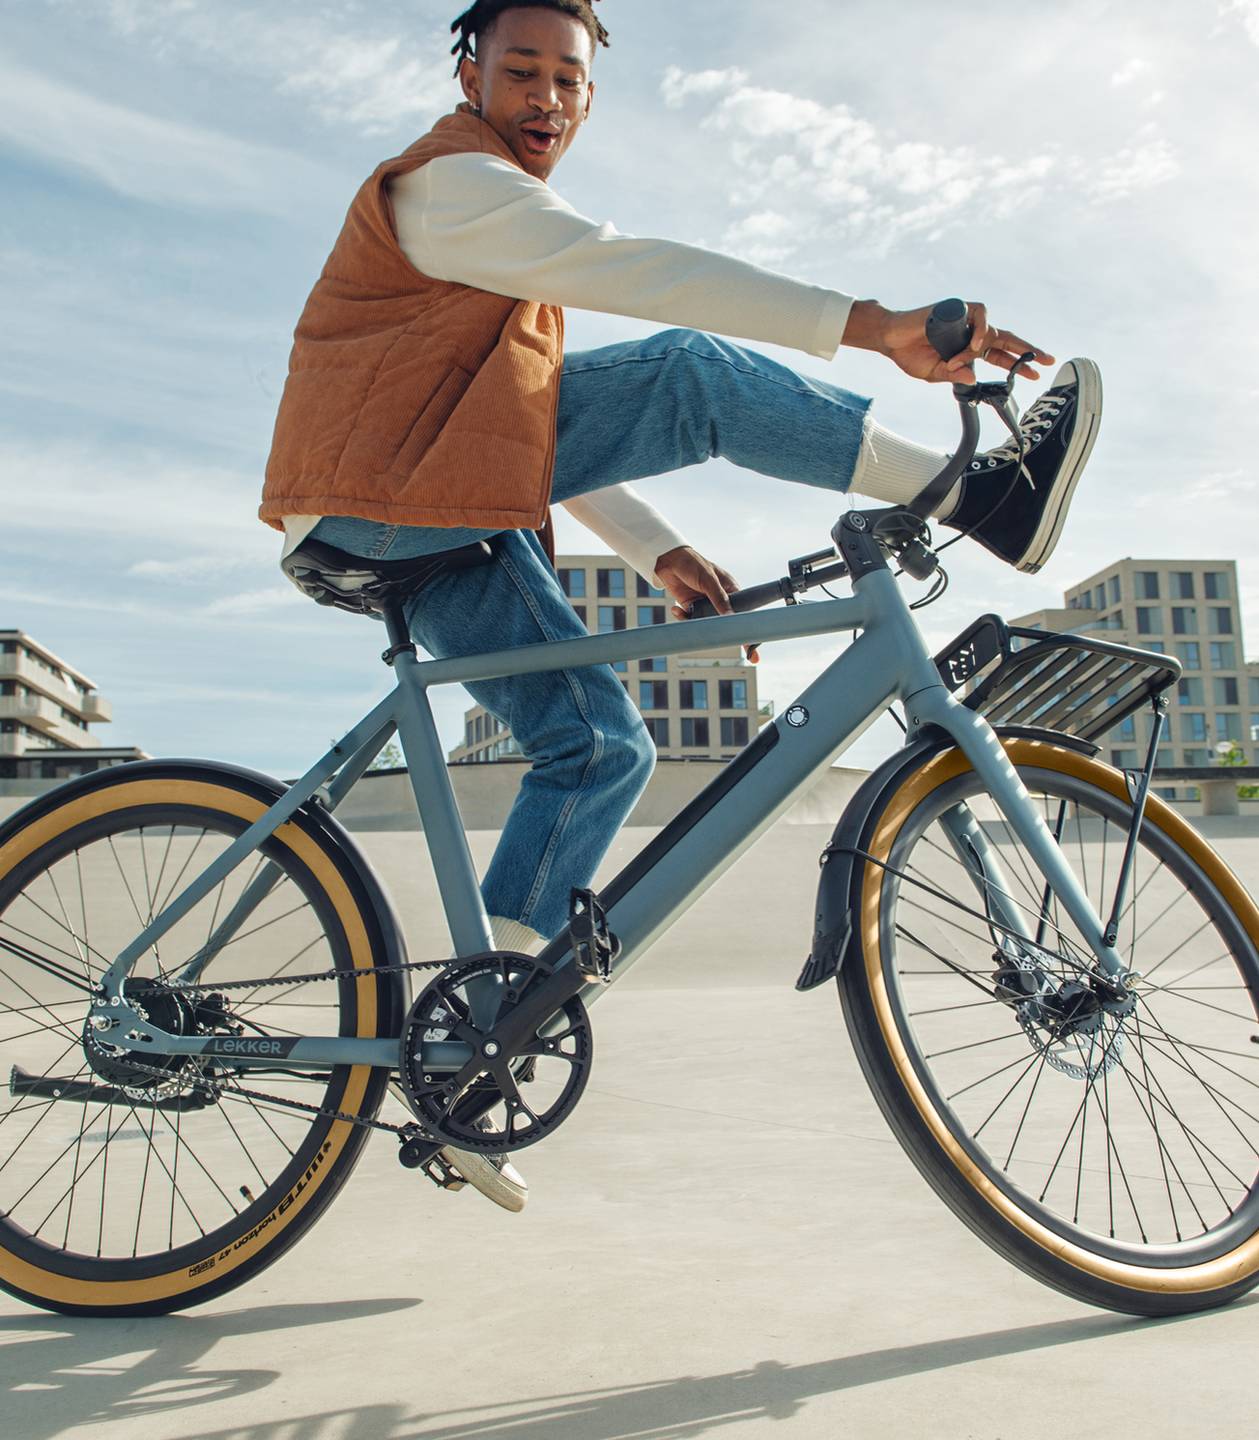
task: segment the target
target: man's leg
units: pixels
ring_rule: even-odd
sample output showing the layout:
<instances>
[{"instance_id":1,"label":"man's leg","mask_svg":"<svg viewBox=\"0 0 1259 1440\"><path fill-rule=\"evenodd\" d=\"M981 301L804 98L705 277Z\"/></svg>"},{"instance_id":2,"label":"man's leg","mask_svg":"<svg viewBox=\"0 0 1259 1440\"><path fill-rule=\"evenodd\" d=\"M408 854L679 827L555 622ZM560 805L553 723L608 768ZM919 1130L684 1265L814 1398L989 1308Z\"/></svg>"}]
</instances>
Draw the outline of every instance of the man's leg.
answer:
<instances>
[{"instance_id":1,"label":"man's leg","mask_svg":"<svg viewBox=\"0 0 1259 1440\"><path fill-rule=\"evenodd\" d=\"M636 802L654 767L655 749L642 720L611 666L600 665L569 671L517 676L474 683L467 687L477 701L509 727L529 765L482 886L489 914L550 938L567 924L571 888L588 886L609 845ZM493 563L439 577L416 596L407 609L412 636L431 654L441 658L546 641L582 637L586 634L532 532L505 532L493 538Z\"/></svg>"},{"instance_id":2,"label":"man's leg","mask_svg":"<svg viewBox=\"0 0 1259 1440\"><path fill-rule=\"evenodd\" d=\"M717 456L762 474L835 491L854 489L875 500L908 505L943 466L947 456L883 429L869 417L869 401L833 385L798 373L755 352L700 332L672 329L645 339L567 356L561 384L553 498L560 502L618 483L676 471ZM1068 361L1021 418L1023 460L1011 441L976 457L935 514L1020 570L1040 570L1056 547L1076 484L1093 448L1101 413L1101 379L1094 363L1084 359Z\"/></svg>"},{"instance_id":3,"label":"man's leg","mask_svg":"<svg viewBox=\"0 0 1259 1440\"><path fill-rule=\"evenodd\" d=\"M838 491L847 491L860 457L869 401L828 383L799 374L755 352L702 332L674 329L636 341L568 355L564 365L557 422L557 449L552 496L557 503L610 485L676 471L720 455L738 466L782 479Z\"/></svg>"}]
</instances>

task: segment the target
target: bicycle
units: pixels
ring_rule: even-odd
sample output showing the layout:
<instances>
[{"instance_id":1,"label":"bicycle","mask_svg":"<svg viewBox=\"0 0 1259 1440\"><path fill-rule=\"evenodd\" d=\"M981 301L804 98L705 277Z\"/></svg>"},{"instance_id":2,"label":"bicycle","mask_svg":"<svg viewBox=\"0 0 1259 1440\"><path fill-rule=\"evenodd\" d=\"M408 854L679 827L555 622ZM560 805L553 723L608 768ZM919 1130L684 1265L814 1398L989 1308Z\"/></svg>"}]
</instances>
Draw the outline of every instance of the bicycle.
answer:
<instances>
[{"instance_id":1,"label":"bicycle","mask_svg":"<svg viewBox=\"0 0 1259 1440\"><path fill-rule=\"evenodd\" d=\"M271 1264L311 1226L347 1179L372 1129L394 1134L402 1162L451 1187L462 1177L438 1152L509 1153L544 1139L572 1114L592 1069L591 1008L662 931L882 712L899 702L907 743L866 779L822 854L814 944L797 987L836 982L860 1065L893 1132L938 1195L989 1245L1038 1280L1090 1304L1150 1316L1224 1305L1259 1284L1259 1047L1259 910L1207 841L1149 790L1176 660L1082 636L1014 630L986 615L933 658L889 563L940 590L945 578L924 517L975 452L980 404L993 404L1017 432L1008 382L955 387L965 431L956 457L912 506L844 512L829 548L792 562L787 577L733 596L736 614L586 638L422 663L406 632L401 603L440 565L478 562L484 546L423 560L375 564L307 543L289 561L290 573L321 600L384 618L395 688L292 786L224 763L155 759L84 776L30 803L0 829L0 1047L12 1066L0 1128L0 1285L48 1310L97 1315L165 1313L219 1296ZM428 700L431 685L845 631L853 642L599 893L574 892L571 923L538 957L495 951ZM395 732L406 756L457 957L412 963L387 897L334 810ZM1098 759L1097 737L1143 706L1153 718L1144 768L1122 773ZM965 308L948 301L932 316L937 350L952 355L965 343ZM845 578L853 595L750 613ZM391 1083L412 1110L402 1125L378 1115ZM408 980L431 970L413 1003Z\"/></svg>"}]
</instances>

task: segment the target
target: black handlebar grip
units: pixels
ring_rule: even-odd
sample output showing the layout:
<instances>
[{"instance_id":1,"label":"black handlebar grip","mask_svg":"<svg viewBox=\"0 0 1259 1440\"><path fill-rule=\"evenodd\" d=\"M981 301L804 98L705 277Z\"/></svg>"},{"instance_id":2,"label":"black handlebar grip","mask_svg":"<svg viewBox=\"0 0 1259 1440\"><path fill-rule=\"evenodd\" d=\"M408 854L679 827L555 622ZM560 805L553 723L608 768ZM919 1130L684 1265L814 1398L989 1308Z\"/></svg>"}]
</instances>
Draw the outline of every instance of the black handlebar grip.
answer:
<instances>
[{"instance_id":1,"label":"black handlebar grip","mask_svg":"<svg viewBox=\"0 0 1259 1440\"><path fill-rule=\"evenodd\" d=\"M969 346L973 333L973 328L968 322L968 310L965 302L957 298L952 298L940 302L934 307L926 322L926 337L942 360L949 360Z\"/></svg>"},{"instance_id":2,"label":"black handlebar grip","mask_svg":"<svg viewBox=\"0 0 1259 1440\"><path fill-rule=\"evenodd\" d=\"M784 598L781 581L773 581L731 593L729 597L734 613L740 613L756 609ZM711 603L706 598L699 598L691 603L689 618L693 619L713 617L718 613Z\"/></svg>"}]
</instances>

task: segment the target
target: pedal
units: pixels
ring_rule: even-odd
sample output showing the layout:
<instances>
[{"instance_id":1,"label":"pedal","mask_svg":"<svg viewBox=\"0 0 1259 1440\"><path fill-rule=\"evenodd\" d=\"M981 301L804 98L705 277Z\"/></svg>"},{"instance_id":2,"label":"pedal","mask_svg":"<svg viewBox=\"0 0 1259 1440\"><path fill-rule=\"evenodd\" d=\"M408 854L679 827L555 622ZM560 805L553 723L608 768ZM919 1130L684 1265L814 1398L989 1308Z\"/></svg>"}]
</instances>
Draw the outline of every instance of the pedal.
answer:
<instances>
[{"instance_id":1,"label":"pedal","mask_svg":"<svg viewBox=\"0 0 1259 1440\"><path fill-rule=\"evenodd\" d=\"M447 1191L456 1192L465 1188L468 1182L439 1150L418 1168L439 1188Z\"/></svg>"},{"instance_id":2,"label":"pedal","mask_svg":"<svg viewBox=\"0 0 1259 1440\"><path fill-rule=\"evenodd\" d=\"M578 972L590 983L608 983L611 978L611 967L621 948L615 936L609 931L605 911L592 891L573 888L570 898L570 922L569 929L573 955Z\"/></svg>"}]
</instances>

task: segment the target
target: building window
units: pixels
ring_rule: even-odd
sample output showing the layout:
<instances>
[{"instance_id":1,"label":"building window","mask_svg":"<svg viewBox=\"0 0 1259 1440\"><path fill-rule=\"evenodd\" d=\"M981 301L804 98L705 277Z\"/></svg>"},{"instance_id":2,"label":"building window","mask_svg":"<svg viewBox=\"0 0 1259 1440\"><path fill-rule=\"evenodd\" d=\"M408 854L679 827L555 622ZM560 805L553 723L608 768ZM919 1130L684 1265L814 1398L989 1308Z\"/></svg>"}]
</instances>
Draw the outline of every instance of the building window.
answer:
<instances>
[{"instance_id":1,"label":"building window","mask_svg":"<svg viewBox=\"0 0 1259 1440\"><path fill-rule=\"evenodd\" d=\"M1109 577L1107 583L1109 603L1114 604L1119 604L1122 598L1121 581L1118 575Z\"/></svg>"},{"instance_id":2,"label":"building window","mask_svg":"<svg viewBox=\"0 0 1259 1440\"><path fill-rule=\"evenodd\" d=\"M1193 572L1172 571L1171 576L1171 593L1173 599L1192 599L1196 598Z\"/></svg>"},{"instance_id":3,"label":"building window","mask_svg":"<svg viewBox=\"0 0 1259 1440\"><path fill-rule=\"evenodd\" d=\"M748 741L749 725L746 717L722 717L720 721L720 727L721 745L726 746L745 746Z\"/></svg>"},{"instance_id":4,"label":"building window","mask_svg":"<svg viewBox=\"0 0 1259 1440\"><path fill-rule=\"evenodd\" d=\"M1138 635L1147 635L1160 633L1163 627L1160 607L1152 607L1138 606L1136 610L1137 630Z\"/></svg>"},{"instance_id":5,"label":"building window","mask_svg":"<svg viewBox=\"0 0 1259 1440\"><path fill-rule=\"evenodd\" d=\"M626 629L626 606L615 606L599 605L598 610L598 625L599 633L609 633Z\"/></svg>"},{"instance_id":6,"label":"building window","mask_svg":"<svg viewBox=\"0 0 1259 1440\"><path fill-rule=\"evenodd\" d=\"M644 722L648 733L658 749L668 747L669 743L669 722L667 718L646 718Z\"/></svg>"},{"instance_id":7,"label":"building window","mask_svg":"<svg viewBox=\"0 0 1259 1440\"><path fill-rule=\"evenodd\" d=\"M666 623L666 611L664 606L640 605L637 608L637 622L638 626L662 625Z\"/></svg>"},{"instance_id":8,"label":"building window","mask_svg":"<svg viewBox=\"0 0 1259 1440\"><path fill-rule=\"evenodd\" d=\"M1205 743L1208 738L1206 717L1203 713L1183 712L1181 722L1181 739L1190 742Z\"/></svg>"},{"instance_id":9,"label":"building window","mask_svg":"<svg viewBox=\"0 0 1259 1440\"><path fill-rule=\"evenodd\" d=\"M709 722L707 718L683 717L680 722L681 728L681 747L700 747L707 748L709 744Z\"/></svg>"},{"instance_id":10,"label":"building window","mask_svg":"<svg viewBox=\"0 0 1259 1440\"><path fill-rule=\"evenodd\" d=\"M1216 722L1217 740L1227 742L1241 742L1241 726L1240 715L1234 712L1221 712L1216 715Z\"/></svg>"},{"instance_id":11,"label":"building window","mask_svg":"<svg viewBox=\"0 0 1259 1440\"><path fill-rule=\"evenodd\" d=\"M572 569L562 568L557 571L561 587L566 595L570 597L584 598L586 594L586 573L584 569Z\"/></svg>"},{"instance_id":12,"label":"building window","mask_svg":"<svg viewBox=\"0 0 1259 1440\"><path fill-rule=\"evenodd\" d=\"M1214 687L1215 705L1220 706L1237 706L1239 702L1239 688L1237 679L1233 677L1216 677L1214 681Z\"/></svg>"},{"instance_id":13,"label":"building window","mask_svg":"<svg viewBox=\"0 0 1259 1440\"><path fill-rule=\"evenodd\" d=\"M1159 577L1157 572L1143 571L1137 571L1134 575L1135 598L1139 600L1148 600L1160 598Z\"/></svg>"},{"instance_id":14,"label":"building window","mask_svg":"<svg viewBox=\"0 0 1259 1440\"><path fill-rule=\"evenodd\" d=\"M1145 640L1142 647L1146 650L1160 654L1166 654L1166 647L1164 642L1160 639Z\"/></svg>"},{"instance_id":15,"label":"building window","mask_svg":"<svg viewBox=\"0 0 1259 1440\"><path fill-rule=\"evenodd\" d=\"M628 662L624 661L613 662L612 667L614 671L620 674L624 674L628 673Z\"/></svg>"},{"instance_id":16,"label":"building window","mask_svg":"<svg viewBox=\"0 0 1259 1440\"><path fill-rule=\"evenodd\" d=\"M1136 734L1135 719L1133 715L1128 715L1115 730L1115 737L1120 740L1129 741L1136 741Z\"/></svg>"},{"instance_id":17,"label":"building window","mask_svg":"<svg viewBox=\"0 0 1259 1440\"><path fill-rule=\"evenodd\" d=\"M1194 641L1178 643L1174 649L1184 668L1195 670L1201 669L1201 655L1199 642Z\"/></svg>"},{"instance_id":18,"label":"building window","mask_svg":"<svg viewBox=\"0 0 1259 1440\"><path fill-rule=\"evenodd\" d=\"M666 681L647 681L639 680L639 707L643 710L666 710L668 706L668 686Z\"/></svg>"},{"instance_id":19,"label":"building window","mask_svg":"<svg viewBox=\"0 0 1259 1440\"><path fill-rule=\"evenodd\" d=\"M1180 704L1191 706L1201 706L1205 705L1203 681L1200 677L1187 677L1179 680L1177 687L1177 699Z\"/></svg>"},{"instance_id":20,"label":"building window","mask_svg":"<svg viewBox=\"0 0 1259 1440\"><path fill-rule=\"evenodd\" d=\"M625 578L625 571L621 569L606 569L600 568L597 572L597 593L599 597L622 598L626 595Z\"/></svg>"},{"instance_id":21,"label":"building window","mask_svg":"<svg viewBox=\"0 0 1259 1440\"><path fill-rule=\"evenodd\" d=\"M1172 629L1174 634L1198 634L1198 621L1196 608L1189 606L1173 606L1172 611Z\"/></svg>"},{"instance_id":22,"label":"building window","mask_svg":"<svg viewBox=\"0 0 1259 1440\"><path fill-rule=\"evenodd\" d=\"M485 717L482 715L476 715L474 723L474 743L480 743L484 737L484 721Z\"/></svg>"},{"instance_id":23,"label":"building window","mask_svg":"<svg viewBox=\"0 0 1259 1440\"><path fill-rule=\"evenodd\" d=\"M1229 607L1211 607L1209 612L1210 624L1210 633L1220 635L1233 634L1232 612Z\"/></svg>"},{"instance_id":24,"label":"building window","mask_svg":"<svg viewBox=\"0 0 1259 1440\"><path fill-rule=\"evenodd\" d=\"M679 705L682 710L706 710L708 706L708 681L691 681L680 681L679 688Z\"/></svg>"},{"instance_id":25,"label":"building window","mask_svg":"<svg viewBox=\"0 0 1259 1440\"><path fill-rule=\"evenodd\" d=\"M1249 694L1251 706L1259 706L1259 674L1249 676Z\"/></svg>"},{"instance_id":26,"label":"building window","mask_svg":"<svg viewBox=\"0 0 1259 1440\"><path fill-rule=\"evenodd\" d=\"M655 658L640 660L638 664L639 671L649 673L653 672L658 673L666 672L667 668L667 662L664 657Z\"/></svg>"},{"instance_id":27,"label":"building window","mask_svg":"<svg viewBox=\"0 0 1259 1440\"><path fill-rule=\"evenodd\" d=\"M1183 762L1186 766L1197 767L1206 767L1209 763L1208 751L1203 748L1185 748L1183 752Z\"/></svg>"},{"instance_id":28,"label":"building window","mask_svg":"<svg viewBox=\"0 0 1259 1440\"><path fill-rule=\"evenodd\" d=\"M1229 599L1228 577L1226 572L1207 571L1204 575L1204 594L1207 599Z\"/></svg>"},{"instance_id":29,"label":"building window","mask_svg":"<svg viewBox=\"0 0 1259 1440\"><path fill-rule=\"evenodd\" d=\"M653 587L643 576L639 575L636 578L636 593L639 598L646 598L661 599L665 597L664 589Z\"/></svg>"},{"instance_id":30,"label":"building window","mask_svg":"<svg viewBox=\"0 0 1259 1440\"><path fill-rule=\"evenodd\" d=\"M587 625L587 607L584 605L574 605L572 608L583 625Z\"/></svg>"},{"instance_id":31,"label":"building window","mask_svg":"<svg viewBox=\"0 0 1259 1440\"><path fill-rule=\"evenodd\" d=\"M1112 753L1112 764L1118 769L1136 769L1138 765L1137 751L1133 749L1114 749Z\"/></svg>"},{"instance_id":32,"label":"building window","mask_svg":"<svg viewBox=\"0 0 1259 1440\"><path fill-rule=\"evenodd\" d=\"M1250 715L1249 724L1250 738L1253 743L1259 743L1259 713L1253 712Z\"/></svg>"},{"instance_id":33,"label":"building window","mask_svg":"<svg viewBox=\"0 0 1259 1440\"><path fill-rule=\"evenodd\" d=\"M719 681L719 701L721 709L748 709L747 690L747 682L743 680Z\"/></svg>"},{"instance_id":34,"label":"building window","mask_svg":"<svg viewBox=\"0 0 1259 1440\"><path fill-rule=\"evenodd\" d=\"M1099 609L1103 609L1106 603L1105 596L1105 588L1103 584L1099 584L1094 587L1093 594L1093 608Z\"/></svg>"},{"instance_id":35,"label":"building window","mask_svg":"<svg viewBox=\"0 0 1259 1440\"><path fill-rule=\"evenodd\" d=\"M1211 668L1215 670L1232 670L1237 668L1236 659L1236 648L1233 642L1226 641L1222 642L1210 642L1209 653Z\"/></svg>"}]
</instances>

